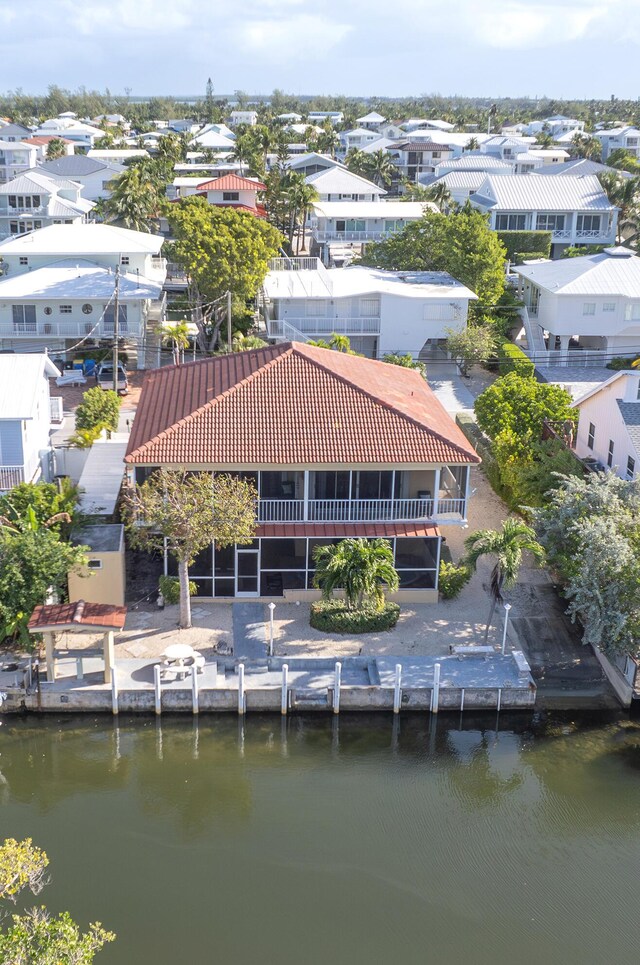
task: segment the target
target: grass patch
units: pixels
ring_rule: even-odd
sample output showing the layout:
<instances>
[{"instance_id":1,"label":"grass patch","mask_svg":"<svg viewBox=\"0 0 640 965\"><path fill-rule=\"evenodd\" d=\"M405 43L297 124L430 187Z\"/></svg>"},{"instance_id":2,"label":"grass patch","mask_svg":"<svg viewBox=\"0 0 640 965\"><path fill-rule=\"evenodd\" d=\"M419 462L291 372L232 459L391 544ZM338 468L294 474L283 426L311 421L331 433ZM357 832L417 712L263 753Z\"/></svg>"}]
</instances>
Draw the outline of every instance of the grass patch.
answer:
<instances>
[{"instance_id":1,"label":"grass patch","mask_svg":"<svg viewBox=\"0 0 640 965\"><path fill-rule=\"evenodd\" d=\"M328 601L318 601L311 604L310 624L315 629L327 632L358 634L385 631L391 629L396 625L400 611L399 605L388 601L381 610L376 610L370 607L359 609L348 609L343 600L330 600Z\"/></svg>"}]
</instances>

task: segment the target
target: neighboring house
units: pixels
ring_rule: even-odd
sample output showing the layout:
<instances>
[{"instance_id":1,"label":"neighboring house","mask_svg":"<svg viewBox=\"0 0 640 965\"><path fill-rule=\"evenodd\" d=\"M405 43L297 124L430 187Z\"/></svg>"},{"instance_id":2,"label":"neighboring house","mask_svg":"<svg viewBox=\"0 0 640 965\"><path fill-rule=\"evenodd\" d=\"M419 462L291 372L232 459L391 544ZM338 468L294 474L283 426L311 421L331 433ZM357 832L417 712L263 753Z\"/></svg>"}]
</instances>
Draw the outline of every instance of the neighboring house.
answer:
<instances>
[{"instance_id":1,"label":"neighboring house","mask_svg":"<svg viewBox=\"0 0 640 965\"><path fill-rule=\"evenodd\" d=\"M362 242L382 240L391 234L401 230L408 224L420 219L426 210L438 211L434 203L423 202L380 201L374 202L317 202L313 204L310 219L312 238L323 261L328 264L331 259L331 242L361 243L357 247L359 251Z\"/></svg>"},{"instance_id":2,"label":"neighboring house","mask_svg":"<svg viewBox=\"0 0 640 965\"><path fill-rule=\"evenodd\" d=\"M101 224L54 225L0 242L0 256L3 272L0 282L0 347L5 350L48 350L52 353L63 352L82 339L86 348L105 340L111 345L115 327L114 297L116 267L120 273L120 296L119 325L121 336L132 341L131 357L136 356L139 369L145 367L150 334L154 333L164 319L165 307L163 284L166 277L166 261L159 256L163 237Z\"/></svg>"},{"instance_id":3,"label":"neighboring house","mask_svg":"<svg viewBox=\"0 0 640 965\"><path fill-rule=\"evenodd\" d=\"M379 131L380 127L385 124L386 120L383 116L376 112L372 111L362 117L356 119L356 123L359 127L375 131Z\"/></svg>"},{"instance_id":4,"label":"neighboring house","mask_svg":"<svg viewBox=\"0 0 640 965\"><path fill-rule=\"evenodd\" d=\"M235 136L226 126L224 130L229 130L229 133L223 133L218 129L216 125L211 125L195 134L191 141L191 145L217 153L228 152L232 152L235 148Z\"/></svg>"},{"instance_id":5,"label":"neighboring house","mask_svg":"<svg viewBox=\"0 0 640 965\"><path fill-rule=\"evenodd\" d=\"M618 371L610 379L583 395L573 405L580 412L575 445L576 452L581 458L592 457L625 480L634 480L640 471L640 370Z\"/></svg>"},{"instance_id":6,"label":"neighboring house","mask_svg":"<svg viewBox=\"0 0 640 965\"><path fill-rule=\"evenodd\" d=\"M37 146L23 142L11 142L1 139L2 129L0 129L0 183L5 183L12 180L36 165L38 154Z\"/></svg>"},{"instance_id":7,"label":"neighboring house","mask_svg":"<svg viewBox=\"0 0 640 965\"><path fill-rule=\"evenodd\" d=\"M52 426L62 422L62 398L50 399L49 379L61 374L46 354L0 354L0 492L4 492L21 483L42 480L49 481L53 478L50 437Z\"/></svg>"},{"instance_id":8,"label":"neighboring house","mask_svg":"<svg viewBox=\"0 0 640 965\"><path fill-rule=\"evenodd\" d=\"M299 123L303 121L302 115L295 112L290 112L288 113L284 113L276 116L275 120L276 120L285 125L288 124Z\"/></svg>"},{"instance_id":9,"label":"neighboring house","mask_svg":"<svg viewBox=\"0 0 640 965\"><path fill-rule=\"evenodd\" d=\"M337 543L345 537L387 538L391 543L400 579L400 599L436 603L441 539L439 525L464 522L467 514L470 469L480 459L418 372L303 344L285 343L257 350L158 369L145 378L125 460L131 482L142 483L154 468L184 466L201 471L237 473L255 482L258 490L258 526L253 544L203 550L190 570L199 596L219 598L281 597L312 600L321 594L313 587L315 546ZM168 573L175 573L175 559L166 560Z\"/></svg>"},{"instance_id":10,"label":"neighboring house","mask_svg":"<svg viewBox=\"0 0 640 965\"><path fill-rule=\"evenodd\" d=\"M150 158L149 152L143 148L119 147L120 148L100 149L93 149L87 152L87 156L94 159L104 161L105 163L122 164L126 165L130 161L136 158Z\"/></svg>"},{"instance_id":11,"label":"neighboring house","mask_svg":"<svg viewBox=\"0 0 640 965\"><path fill-rule=\"evenodd\" d=\"M323 171L336 167L347 170L340 162L328 155L320 154L316 152L309 152L288 159L286 165L289 169L303 173L306 177L319 171Z\"/></svg>"},{"instance_id":12,"label":"neighboring house","mask_svg":"<svg viewBox=\"0 0 640 965\"><path fill-rule=\"evenodd\" d=\"M541 360L539 350L535 358L541 364L554 363L568 365L601 362L616 355L634 354L640 347L640 258L628 249L618 247L607 249L599 254L527 265L512 266L512 271L519 275L519 294L525 303L537 346L545 350L539 339L545 332L548 336L548 362Z\"/></svg>"},{"instance_id":13,"label":"neighboring house","mask_svg":"<svg viewBox=\"0 0 640 965\"><path fill-rule=\"evenodd\" d=\"M256 111L248 111L236 110L231 112L229 119L229 126L232 128L237 127L242 125L253 126L257 124L258 115Z\"/></svg>"},{"instance_id":14,"label":"neighboring house","mask_svg":"<svg viewBox=\"0 0 640 965\"><path fill-rule=\"evenodd\" d=\"M318 200L322 202L346 201L355 202L373 202L378 201L387 193L385 189L365 178L351 172L343 166L334 166L306 176L306 183L312 185L318 193Z\"/></svg>"},{"instance_id":15,"label":"neighboring house","mask_svg":"<svg viewBox=\"0 0 640 965\"><path fill-rule=\"evenodd\" d=\"M321 111L311 111L307 116L308 124L317 124L322 125L325 121L329 120L334 126L341 123L344 119L344 114L340 111L329 111L325 112Z\"/></svg>"},{"instance_id":16,"label":"neighboring house","mask_svg":"<svg viewBox=\"0 0 640 965\"><path fill-rule=\"evenodd\" d=\"M573 177L497 176L489 175L483 184L471 198L471 203L490 216L490 227L495 230L542 230L552 232L552 257L559 257L566 246L580 244L608 245L615 242L618 209L610 203L605 192L596 176Z\"/></svg>"},{"instance_id":17,"label":"neighboring house","mask_svg":"<svg viewBox=\"0 0 640 965\"><path fill-rule=\"evenodd\" d=\"M26 233L56 224L76 224L86 222L89 214L95 205L82 197L82 185L75 181L44 172L39 169L22 175L0 186L0 238Z\"/></svg>"},{"instance_id":18,"label":"neighboring house","mask_svg":"<svg viewBox=\"0 0 640 965\"><path fill-rule=\"evenodd\" d=\"M361 149L366 146L377 140L380 136L377 131L364 128L356 128L351 130L339 133L339 136L342 148L342 153L346 155L351 149Z\"/></svg>"},{"instance_id":19,"label":"neighboring house","mask_svg":"<svg viewBox=\"0 0 640 965\"><path fill-rule=\"evenodd\" d=\"M32 134L32 130L21 125L10 123L2 126L0 130L0 136L3 141L14 142L18 142L30 137Z\"/></svg>"},{"instance_id":20,"label":"neighboring house","mask_svg":"<svg viewBox=\"0 0 640 965\"><path fill-rule=\"evenodd\" d=\"M412 141L421 140L430 140L449 147L452 150L454 158L462 156L466 151L472 136L481 146L491 135L477 133L475 134L438 131L432 129L419 129L410 131L410 137Z\"/></svg>"},{"instance_id":21,"label":"neighboring house","mask_svg":"<svg viewBox=\"0 0 640 965\"><path fill-rule=\"evenodd\" d=\"M528 124L526 128L527 134L536 135L543 132L548 133L556 140L561 136L570 133L580 132L584 131L585 122L573 118L569 118L563 115L554 115L545 119L534 121Z\"/></svg>"},{"instance_id":22,"label":"neighboring house","mask_svg":"<svg viewBox=\"0 0 640 965\"><path fill-rule=\"evenodd\" d=\"M81 154L68 156L49 161L45 161L38 170L55 176L72 180L82 185L82 195L85 200L94 201L110 197L115 181L126 169L123 165L104 162L96 158Z\"/></svg>"},{"instance_id":23,"label":"neighboring house","mask_svg":"<svg viewBox=\"0 0 640 965\"><path fill-rule=\"evenodd\" d=\"M593 135L601 142L602 148L602 161L606 161L609 156L614 150L623 149L637 158L640 158L640 129L630 126L623 126L616 128L607 130L595 131Z\"/></svg>"},{"instance_id":24,"label":"neighboring house","mask_svg":"<svg viewBox=\"0 0 640 965\"><path fill-rule=\"evenodd\" d=\"M66 155L74 155L75 151L75 146L74 142L62 137L50 135L46 136L39 135L23 139L21 143L35 148L37 163L41 163L47 160L47 153L49 146L52 141L59 142L63 144ZM35 166L36 160L34 162L31 167Z\"/></svg>"},{"instance_id":25,"label":"neighboring house","mask_svg":"<svg viewBox=\"0 0 640 965\"><path fill-rule=\"evenodd\" d=\"M266 185L257 180L239 176L235 174L229 174L212 180L207 180L198 184L196 193L206 197L207 202L215 206L228 207L246 211L261 217L266 217L266 210L257 200L257 193L266 190Z\"/></svg>"},{"instance_id":26,"label":"neighboring house","mask_svg":"<svg viewBox=\"0 0 640 965\"><path fill-rule=\"evenodd\" d=\"M606 173L612 173L625 179L633 177L632 173L609 167L594 160L582 158L570 158L562 163L546 164L536 170L535 174L550 175L574 176L595 175Z\"/></svg>"},{"instance_id":27,"label":"neighboring house","mask_svg":"<svg viewBox=\"0 0 640 965\"><path fill-rule=\"evenodd\" d=\"M543 168L552 166L555 168L561 169L564 163L568 162L570 158L569 152L561 148L538 148L533 144L529 155L525 155L525 157L532 156L542 159L542 164ZM575 159L579 161L584 159Z\"/></svg>"},{"instance_id":28,"label":"neighboring house","mask_svg":"<svg viewBox=\"0 0 640 965\"><path fill-rule=\"evenodd\" d=\"M528 153L535 142L535 138L517 137L508 137L500 135L492 135L484 140L480 146L481 153L491 155L499 158L504 161L512 162L516 160L519 155Z\"/></svg>"},{"instance_id":29,"label":"neighboring house","mask_svg":"<svg viewBox=\"0 0 640 965\"><path fill-rule=\"evenodd\" d=\"M36 131L36 135L49 136L60 136L75 143L80 149L85 151L94 147L96 141L104 136L104 131L99 128L81 122L70 112L65 112L57 117L45 121Z\"/></svg>"},{"instance_id":30,"label":"neighboring house","mask_svg":"<svg viewBox=\"0 0 640 965\"><path fill-rule=\"evenodd\" d=\"M452 157L453 152L450 147L426 140L394 142L386 149L403 178L416 182L420 174L427 173L433 173L438 165Z\"/></svg>"},{"instance_id":31,"label":"neighboring house","mask_svg":"<svg viewBox=\"0 0 640 965\"><path fill-rule=\"evenodd\" d=\"M457 157L452 157L439 163L435 168L435 175L440 176L453 172L482 172L486 174L507 175L513 174L513 162L504 161L495 156L484 154L478 150L474 150Z\"/></svg>"},{"instance_id":32,"label":"neighboring house","mask_svg":"<svg viewBox=\"0 0 640 965\"><path fill-rule=\"evenodd\" d=\"M486 177L485 172L467 171L456 171L437 177L430 175L419 176L418 182L426 187L432 187L438 184L444 183L450 192L452 200L462 207L472 194L473 195L484 182Z\"/></svg>"},{"instance_id":33,"label":"neighboring house","mask_svg":"<svg viewBox=\"0 0 640 965\"><path fill-rule=\"evenodd\" d=\"M440 119L419 119L413 118L408 120L401 125L406 132L412 132L418 129L428 129L440 132L450 132L455 129L455 125Z\"/></svg>"},{"instance_id":34,"label":"neighboring house","mask_svg":"<svg viewBox=\"0 0 640 965\"><path fill-rule=\"evenodd\" d=\"M445 272L394 272L355 266L327 270L318 259L308 258L296 259L280 258L272 260L264 285L263 309L269 337L274 340L297 341L330 337L334 333L349 336L353 349L373 359L392 352L415 355L435 349L438 342L446 340L446 328L460 329L466 326L469 302L476 300L476 295Z\"/></svg>"}]
</instances>

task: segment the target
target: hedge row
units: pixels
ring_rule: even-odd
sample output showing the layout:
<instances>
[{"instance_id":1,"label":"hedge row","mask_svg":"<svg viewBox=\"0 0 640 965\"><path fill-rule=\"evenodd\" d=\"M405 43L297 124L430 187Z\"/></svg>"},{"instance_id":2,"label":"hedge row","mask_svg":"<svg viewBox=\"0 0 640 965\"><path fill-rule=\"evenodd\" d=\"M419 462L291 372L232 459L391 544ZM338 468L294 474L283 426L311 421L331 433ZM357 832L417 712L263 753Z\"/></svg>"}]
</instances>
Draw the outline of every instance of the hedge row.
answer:
<instances>
[{"instance_id":1,"label":"hedge row","mask_svg":"<svg viewBox=\"0 0 640 965\"><path fill-rule=\"evenodd\" d=\"M311 606L310 624L314 628L325 632L348 633L364 633L386 631L396 626L400 611L399 605L391 602L386 602L382 610L376 610L370 607L357 610L350 610L343 601L336 600L314 602Z\"/></svg>"},{"instance_id":2,"label":"hedge row","mask_svg":"<svg viewBox=\"0 0 640 965\"><path fill-rule=\"evenodd\" d=\"M523 377L533 377L535 369L534 363L529 358L520 348L520 347L509 341L504 341L501 345L499 351L499 371L501 376L509 373L514 372Z\"/></svg>"},{"instance_id":3,"label":"hedge row","mask_svg":"<svg viewBox=\"0 0 640 965\"><path fill-rule=\"evenodd\" d=\"M550 257L552 238L551 232L545 231L497 231L497 235L506 249L509 261L515 263L528 258Z\"/></svg>"}]
</instances>

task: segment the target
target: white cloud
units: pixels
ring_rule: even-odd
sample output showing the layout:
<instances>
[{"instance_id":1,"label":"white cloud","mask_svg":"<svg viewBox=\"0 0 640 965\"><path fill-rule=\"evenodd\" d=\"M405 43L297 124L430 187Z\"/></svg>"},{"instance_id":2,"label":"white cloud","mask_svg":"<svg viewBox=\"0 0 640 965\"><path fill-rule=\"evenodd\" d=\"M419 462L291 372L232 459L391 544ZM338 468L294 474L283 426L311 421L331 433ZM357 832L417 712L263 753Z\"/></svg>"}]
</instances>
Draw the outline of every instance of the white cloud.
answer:
<instances>
[{"instance_id":1,"label":"white cloud","mask_svg":"<svg viewBox=\"0 0 640 965\"><path fill-rule=\"evenodd\" d=\"M321 60L326 56L327 52L339 44L354 29L351 25L337 22L326 17L310 14L302 14L286 19L265 19L249 21L241 26L239 42L251 52L270 62L276 62L282 60Z\"/></svg>"},{"instance_id":2,"label":"white cloud","mask_svg":"<svg viewBox=\"0 0 640 965\"><path fill-rule=\"evenodd\" d=\"M590 6L586 1L579 5L545 4L525 2L513 2L508 4L494 3L479 8L473 17L472 32L476 41L493 47L513 49L528 49L542 44L553 45L575 41L584 38L593 24L606 16L606 9L601 3Z\"/></svg>"}]
</instances>

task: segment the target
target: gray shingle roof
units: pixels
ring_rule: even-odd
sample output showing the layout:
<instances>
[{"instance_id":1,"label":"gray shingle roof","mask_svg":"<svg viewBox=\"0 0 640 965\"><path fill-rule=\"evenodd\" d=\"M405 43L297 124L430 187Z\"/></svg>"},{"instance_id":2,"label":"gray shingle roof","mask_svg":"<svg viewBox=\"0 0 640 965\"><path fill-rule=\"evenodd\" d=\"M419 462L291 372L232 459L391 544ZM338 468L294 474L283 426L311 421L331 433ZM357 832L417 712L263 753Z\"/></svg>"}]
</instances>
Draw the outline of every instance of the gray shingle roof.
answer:
<instances>
[{"instance_id":1,"label":"gray shingle roof","mask_svg":"<svg viewBox=\"0 0 640 965\"><path fill-rule=\"evenodd\" d=\"M620 400L616 400L633 446L638 454L640 454L640 401L636 402L627 402Z\"/></svg>"},{"instance_id":2,"label":"gray shingle roof","mask_svg":"<svg viewBox=\"0 0 640 965\"><path fill-rule=\"evenodd\" d=\"M90 158L85 155L71 155L48 161L41 165L42 170L62 177L71 178L78 176L88 175L105 169L109 166L97 159Z\"/></svg>"}]
</instances>

